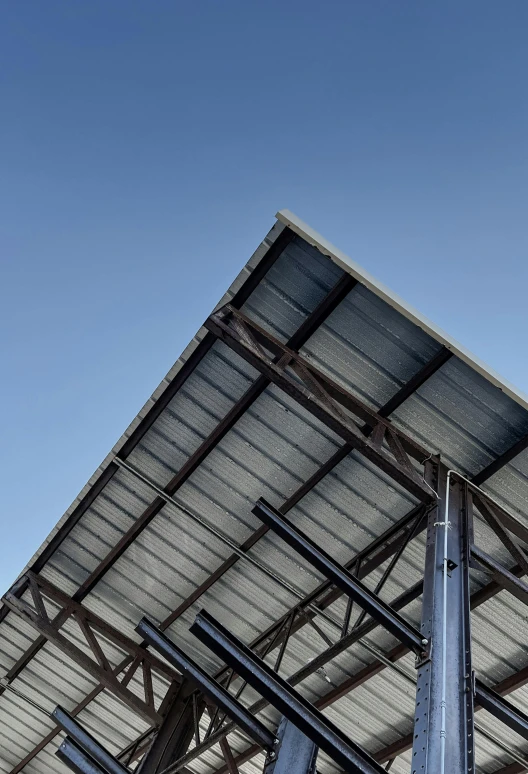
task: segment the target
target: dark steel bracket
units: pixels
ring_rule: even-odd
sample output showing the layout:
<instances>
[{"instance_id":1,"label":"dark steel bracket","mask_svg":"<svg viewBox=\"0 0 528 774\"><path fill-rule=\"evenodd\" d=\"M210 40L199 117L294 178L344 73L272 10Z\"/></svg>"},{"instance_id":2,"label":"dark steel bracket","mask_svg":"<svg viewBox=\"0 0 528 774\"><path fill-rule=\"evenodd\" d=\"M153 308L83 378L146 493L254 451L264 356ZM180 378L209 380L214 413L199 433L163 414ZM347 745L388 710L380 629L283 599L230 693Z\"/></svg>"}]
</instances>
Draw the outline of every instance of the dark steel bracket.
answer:
<instances>
[{"instance_id":1,"label":"dark steel bracket","mask_svg":"<svg viewBox=\"0 0 528 774\"><path fill-rule=\"evenodd\" d=\"M459 565L451 559L448 559L446 565L447 563L447 573L450 578L452 574L452 571L456 569Z\"/></svg>"}]
</instances>

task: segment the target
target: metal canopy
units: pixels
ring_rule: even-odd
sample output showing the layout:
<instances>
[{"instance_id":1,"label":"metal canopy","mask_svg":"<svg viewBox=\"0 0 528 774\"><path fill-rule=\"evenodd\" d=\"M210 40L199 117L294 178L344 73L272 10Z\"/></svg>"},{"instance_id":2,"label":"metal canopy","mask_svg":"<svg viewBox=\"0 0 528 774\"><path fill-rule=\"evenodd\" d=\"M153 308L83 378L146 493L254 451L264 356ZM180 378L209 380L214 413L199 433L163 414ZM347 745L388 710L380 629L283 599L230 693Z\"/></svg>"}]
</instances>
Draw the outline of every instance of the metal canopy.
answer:
<instances>
[{"instance_id":1,"label":"metal canopy","mask_svg":"<svg viewBox=\"0 0 528 774\"><path fill-rule=\"evenodd\" d=\"M435 694L425 674L429 663L438 668L422 618L422 589L428 611L434 592L435 530L444 517L434 495L440 486L432 471L454 469L450 542L455 541L455 517L463 519L463 543L449 570L458 585L452 610L467 596L467 617L460 621L461 643L472 633L471 659L457 651L465 700L458 702L457 724L474 716L465 699L475 694L474 744L466 738L463 754L479 774L518 774L528 770L528 687L526 548L528 535L528 400L287 211L279 219L196 336L7 595L0 613L0 773L68 771L55 753L65 736L49 714L60 704L99 744L132 771L142 761L143 774L171 768L199 774L256 774L264 769L263 751L143 642L135 629L145 615L206 672L216 678L275 735L280 722L280 710L224 665L221 659L188 631L202 607L285 679L369 758L398 774L412 772L416 682ZM295 550L252 511L263 500L290 525L326 558L313 564L313 552ZM316 768L323 774L340 770L322 750ZM419 629L428 645L422 654L412 638ZM442 721L431 715L419 729L435 728ZM378 618L370 618L360 605L366 598ZM336 565L345 581L336 587Z\"/></svg>"}]
</instances>

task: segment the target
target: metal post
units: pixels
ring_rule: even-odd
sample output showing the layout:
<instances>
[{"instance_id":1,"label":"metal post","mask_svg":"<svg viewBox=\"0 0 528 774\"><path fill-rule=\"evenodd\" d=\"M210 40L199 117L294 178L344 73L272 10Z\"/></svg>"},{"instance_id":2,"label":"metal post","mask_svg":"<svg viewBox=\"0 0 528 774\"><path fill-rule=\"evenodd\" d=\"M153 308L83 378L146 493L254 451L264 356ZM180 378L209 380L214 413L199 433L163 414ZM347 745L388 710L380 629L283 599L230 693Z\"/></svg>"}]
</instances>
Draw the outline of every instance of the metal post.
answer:
<instances>
[{"instance_id":1,"label":"metal post","mask_svg":"<svg viewBox=\"0 0 528 774\"><path fill-rule=\"evenodd\" d=\"M187 700L178 699L168 714L153 742L141 761L137 770L142 774L157 774L177 760L187 752L194 736L194 710L192 700L190 696Z\"/></svg>"},{"instance_id":2,"label":"metal post","mask_svg":"<svg viewBox=\"0 0 528 774\"><path fill-rule=\"evenodd\" d=\"M450 474L445 466L426 463L426 479L438 494L438 505L430 512L427 531L421 634L431 641L430 654L418 663L418 671L412 768L412 774L473 774L474 768L473 682L471 662L471 646L469 584L470 531L471 507L466 485Z\"/></svg>"},{"instance_id":3,"label":"metal post","mask_svg":"<svg viewBox=\"0 0 528 774\"><path fill-rule=\"evenodd\" d=\"M279 742L276 748L268 757L263 774L314 774L318 749L314 743L294 725L290 721L283 717L279 725L277 735Z\"/></svg>"}]
</instances>

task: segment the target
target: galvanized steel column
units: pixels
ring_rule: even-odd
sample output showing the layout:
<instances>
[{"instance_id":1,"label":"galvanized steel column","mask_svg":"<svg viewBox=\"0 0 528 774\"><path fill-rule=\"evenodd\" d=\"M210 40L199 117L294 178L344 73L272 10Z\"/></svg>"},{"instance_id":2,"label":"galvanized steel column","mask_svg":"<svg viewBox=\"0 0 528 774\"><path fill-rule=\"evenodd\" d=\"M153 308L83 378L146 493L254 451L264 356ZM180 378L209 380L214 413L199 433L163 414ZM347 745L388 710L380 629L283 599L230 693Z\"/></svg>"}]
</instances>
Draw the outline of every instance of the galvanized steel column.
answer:
<instances>
[{"instance_id":1,"label":"galvanized steel column","mask_svg":"<svg viewBox=\"0 0 528 774\"><path fill-rule=\"evenodd\" d=\"M471 640L469 594L469 547L470 516L466 486L454 476L450 478L449 505L446 526L445 513L448 473L446 466L426 463L426 479L439 495L438 504L429 514L427 533L421 632L431 643L430 654L419 663L416 702L414 739L411 774L472 774L474 770L473 683L471 661ZM447 529L447 562L445 558L445 529ZM444 567L447 572L444 582Z\"/></svg>"},{"instance_id":2,"label":"galvanized steel column","mask_svg":"<svg viewBox=\"0 0 528 774\"><path fill-rule=\"evenodd\" d=\"M294 725L290 721L283 717L277 730L278 743L275 750L268 756L263 774L313 774L316 770L316 762L318 749L311 739L304 734Z\"/></svg>"}]
</instances>

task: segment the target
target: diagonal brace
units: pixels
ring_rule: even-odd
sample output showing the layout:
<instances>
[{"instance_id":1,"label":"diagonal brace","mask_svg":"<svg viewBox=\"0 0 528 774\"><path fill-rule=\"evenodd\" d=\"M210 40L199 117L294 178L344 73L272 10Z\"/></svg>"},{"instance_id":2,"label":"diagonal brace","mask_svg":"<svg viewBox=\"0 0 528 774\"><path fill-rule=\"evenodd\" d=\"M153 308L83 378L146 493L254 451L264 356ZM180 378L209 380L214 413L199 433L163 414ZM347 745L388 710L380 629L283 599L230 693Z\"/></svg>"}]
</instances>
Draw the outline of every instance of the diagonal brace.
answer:
<instances>
[{"instance_id":1,"label":"diagonal brace","mask_svg":"<svg viewBox=\"0 0 528 774\"><path fill-rule=\"evenodd\" d=\"M419 656L423 654L428 643L421 633L347 570L338 564L325 552L318 547L289 521L264 500L260 499L252 511L256 516L323 574L343 592L356 601L367 613Z\"/></svg>"}]
</instances>

